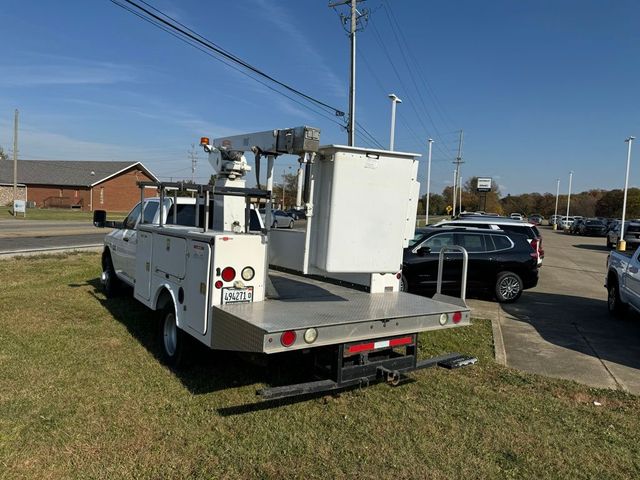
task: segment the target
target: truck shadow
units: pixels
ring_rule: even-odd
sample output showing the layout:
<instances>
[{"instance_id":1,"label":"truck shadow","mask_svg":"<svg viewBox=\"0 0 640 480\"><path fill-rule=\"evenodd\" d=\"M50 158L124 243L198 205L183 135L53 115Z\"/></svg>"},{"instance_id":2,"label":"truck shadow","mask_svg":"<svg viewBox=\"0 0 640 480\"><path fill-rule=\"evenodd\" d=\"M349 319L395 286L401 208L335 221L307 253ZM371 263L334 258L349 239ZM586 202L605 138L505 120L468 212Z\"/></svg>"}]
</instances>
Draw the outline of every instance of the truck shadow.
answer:
<instances>
[{"instance_id":1,"label":"truck shadow","mask_svg":"<svg viewBox=\"0 0 640 480\"><path fill-rule=\"evenodd\" d=\"M630 311L622 318L615 318L609 315L605 299L595 299L575 296L528 291L515 303L502 305L503 311L514 319L532 325L543 339L552 344L597 358L640 370L640 315ZM505 342L509 344L509 339L505 337Z\"/></svg>"},{"instance_id":2,"label":"truck shadow","mask_svg":"<svg viewBox=\"0 0 640 480\"><path fill-rule=\"evenodd\" d=\"M255 384L257 388L261 388L266 384L270 386L284 385L309 380L308 375L309 369L303 354L298 352L285 355L280 355L273 359L264 355L255 355L211 350L190 337L186 349L188 358L185 366L171 371L191 393L196 395L237 388ZM155 313L134 300L130 291L114 298L104 298L99 279L93 279L86 282L94 289L90 293L111 315L114 319L122 324L132 336L160 362L160 349L157 336L158 323ZM230 408L228 414L234 414L282 405L283 401L251 403L247 406Z\"/></svg>"},{"instance_id":3,"label":"truck shadow","mask_svg":"<svg viewBox=\"0 0 640 480\"><path fill-rule=\"evenodd\" d=\"M572 246L579 249L591 250L596 251L609 252L611 249L604 245L581 244L577 244Z\"/></svg>"}]
</instances>

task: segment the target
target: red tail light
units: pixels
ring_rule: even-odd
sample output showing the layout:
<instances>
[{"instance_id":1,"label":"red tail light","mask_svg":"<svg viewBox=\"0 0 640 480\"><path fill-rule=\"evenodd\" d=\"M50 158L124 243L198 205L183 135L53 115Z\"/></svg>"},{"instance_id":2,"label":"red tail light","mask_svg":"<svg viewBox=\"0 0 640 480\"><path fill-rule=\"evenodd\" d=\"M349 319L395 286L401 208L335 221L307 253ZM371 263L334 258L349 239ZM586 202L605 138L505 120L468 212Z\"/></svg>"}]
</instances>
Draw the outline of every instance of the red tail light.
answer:
<instances>
[{"instance_id":1,"label":"red tail light","mask_svg":"<svg viewBox=\"0 0 640 480\"><path fill-rule=\"evenodd\" d=\"M533 250L534 251L530 253L531 257L532 257L537 259L539 255L538 252L538 240L539 239L535 238L531 241L530 246L531 246Z\"/></svg>"},{"instance_id":2,"label":"red tail light","mask_svg":"<svg viewBox=\"0 0 640 480\"><path fill-rule=\"evenodd\" d=\"M281 344L285 347L290 347L295 341L297 336L295 332L296 331L290 330L282 333L280 338Z\"/></svg>"},{"instance_id":3,"label":"red tail light","mask_svg":"<svg viewBox=\"0 0 640 480\"><path fill-rule=\"evenodd\" d=\"M225 282L229 282L233 281L236 275L235 269L231 267L227 267L223 269L221 274L222 278Z\"/></svg>"},{"instance_id":4,"label":"red tail light","mask_svg":"<svg viewBox=\"0 0 640 480\"><path fill-rule=\"evenodd\" d=\"M454 324L455 324L459 323L462 319L462 313L460 312L455 312L452 317L452 320Z\"/></svg>"}]
</instances>

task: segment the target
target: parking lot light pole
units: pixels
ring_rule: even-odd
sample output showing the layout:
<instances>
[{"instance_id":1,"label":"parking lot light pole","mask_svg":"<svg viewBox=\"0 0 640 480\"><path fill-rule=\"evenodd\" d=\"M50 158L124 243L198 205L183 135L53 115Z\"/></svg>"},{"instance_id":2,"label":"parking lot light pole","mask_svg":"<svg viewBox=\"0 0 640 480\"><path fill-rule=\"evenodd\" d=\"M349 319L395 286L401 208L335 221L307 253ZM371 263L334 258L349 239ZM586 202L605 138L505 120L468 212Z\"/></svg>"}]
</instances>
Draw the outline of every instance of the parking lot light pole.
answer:
<instances>
[{"instance_id":1,"label":"parking lot light pole","mask_svg":"<svg viewBox=\"0 0 640 480\"><path fill-rule=\"evenodd\" d=\"M430 193L430 181L431 169L432 149L433 139L429 138L428 141L428 154L427 177L426 199L426 203L425 226L428 226L429 220L429 215Z\"/></svg>"},{"instance_id":2,"label":"parking lot light pole","mask_svg":"<svg viewBox=\"0 0 640 480\"><path fill-rule=\"evenodd\" d=\"M396 106L398 103L402 103L402 100L393 93L388 95L392 102L391 109L391 115L390 138L390 143L389 150L392 151L394 150L394 142L395 128Z\"/></svg>"},{"instance_id":3,"label":"parking lot light pole","mask_svg":"<svg viewBox=\"0 0 640 480\"><path fill-rule=\"evenodd\" d=\"M565 229L566 230L568 231L569 227L568 222L569 213L570 209L570 200L572 183L572 179L573 171L570 171L569 178L569 187L568 192L567 205Z\"/></svg>"},{"instance_id":4,"label":"parking lot light pole","mask_svg":"<svg viewBox=\"0 0 640 480\"><path fill-rule=\"evenodd\" d=\"M627 197L628 183L630 167L631 153L631 149L632 143L635 137L631 136L624 141L628 144L627 160L624 191L622 213L620 233L617 246L618 251L626 251L626 242L624 239L624 229L626 210Z\"/></svg>"},{"instance_id":5,"label":"parking lot light pole","mask_svg":"<svg viewBox=\"0 0 640 480\"><path fill-rule=\"evenodd\" d=\"M557 230L557 216L558 206L559 192L560 180L558 177L557 182L557 189L555 207L554 220L553 227L552 225L553 230Z\"/></svg>"}]
</instances>

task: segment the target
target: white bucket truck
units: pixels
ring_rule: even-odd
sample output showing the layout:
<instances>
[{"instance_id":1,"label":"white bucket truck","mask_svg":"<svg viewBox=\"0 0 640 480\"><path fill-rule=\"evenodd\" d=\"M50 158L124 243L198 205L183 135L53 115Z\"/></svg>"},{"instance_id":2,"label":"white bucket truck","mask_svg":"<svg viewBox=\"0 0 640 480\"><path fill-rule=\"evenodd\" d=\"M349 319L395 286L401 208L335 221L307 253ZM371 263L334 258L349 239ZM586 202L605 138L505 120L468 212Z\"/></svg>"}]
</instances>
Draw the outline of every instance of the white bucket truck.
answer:
<instances>
[{"instance_id":1,"label":"white bucket truck","mask_svg":"<svg viewBox=\"0 0 640 480\"><path fill-rule=\"evenodd\" d=\"M462 299L437 294L431 299L399 291L403 250L414 233L419 185L416 180L419 155L336 145L319 146L320 131L307 126L201 141L216 174L216 185L191 186L197 193L196 200L177 197L176 190L185 186L173 183L141 183L141 200L123 224L105 237L102 280L108 295L120 281L133 287L134 298L160 314L159 342L165 362L176 365L185 353L187 335L213 349L266 354L303 350L314 358L317 379L306 383L263 389L260 393L266 399L339 389L383 379L396 384L405 372L436 365L458 366L475 360L455 354L419 361L417 357L419 332L469 325L469 309ZM276 157L286 154L298 156L302 172L298 199L307 216L304 228L289 230L271 230L271 200ZM258 188L246 188L247 151L255 156ZM260 164L266 158L266 188L260 188ZM96 226L105 226L106 213L100 210L93 219ZM158 189L159 198L144 199L144 188ZM257 213L258 202L266 202L265 223Z\"/></svg>"}]
</instances>

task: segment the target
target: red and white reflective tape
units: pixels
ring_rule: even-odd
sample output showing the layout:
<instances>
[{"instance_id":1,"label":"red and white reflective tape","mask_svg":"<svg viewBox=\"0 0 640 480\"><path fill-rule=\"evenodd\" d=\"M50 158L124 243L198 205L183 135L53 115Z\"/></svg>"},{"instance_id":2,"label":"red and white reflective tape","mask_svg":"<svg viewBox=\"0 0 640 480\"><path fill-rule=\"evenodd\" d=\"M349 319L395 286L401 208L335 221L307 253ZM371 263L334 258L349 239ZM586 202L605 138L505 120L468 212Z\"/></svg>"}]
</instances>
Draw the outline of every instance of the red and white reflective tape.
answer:
<instances>
[{"instance_id":1,"label":"red and white reflective tape","mask_svg":"<svg viewBox=\"0 0 640 480\"><path fill-rule=\"evenodd\" d=\"M348 347L348 353L356 353L400 346L412 344L413 342L413 337L411 336L404 337L384 340L353 345Z\"/></svg>"}]
</instances>

